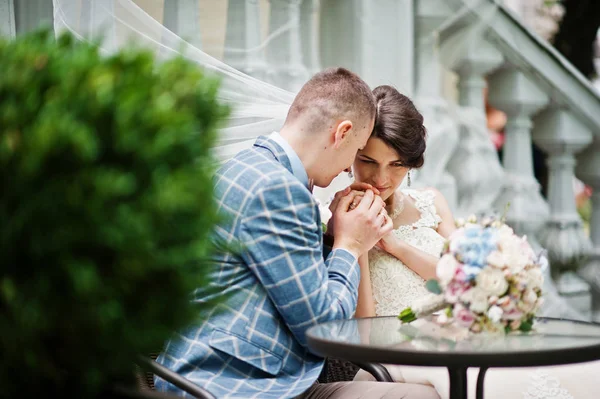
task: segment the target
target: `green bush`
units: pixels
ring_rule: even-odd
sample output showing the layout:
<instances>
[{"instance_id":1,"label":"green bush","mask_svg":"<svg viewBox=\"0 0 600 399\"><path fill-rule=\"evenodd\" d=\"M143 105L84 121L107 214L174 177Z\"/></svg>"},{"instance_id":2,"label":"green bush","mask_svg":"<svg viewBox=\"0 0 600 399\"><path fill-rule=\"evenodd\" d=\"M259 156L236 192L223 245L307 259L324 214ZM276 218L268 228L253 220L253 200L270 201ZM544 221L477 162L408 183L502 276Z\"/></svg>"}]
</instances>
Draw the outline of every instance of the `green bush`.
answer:
<instances>
[{"instance_id":1,"label":"green bush","mask_svg":"<svg viewBox=\"0 0 600 399\"><path fill-rule=\"evenodd\" d=\"M199 318L206 304L191 305L190 295L195 288L206 286L207 265L204 261L211 251L208 236L217 219L211 181L215 160L210 153L219 127L229 111L217 101L218 81L203 74L197 66L180 59L157 63L150 52L133 48L108 57L101 55L95 44L78 41L68 34L56 39L46 30L0 43L0 260L0 397L58 397L94 398L114 382L132 382L135 356L159 350L172 332Z\"/></svg>"}]
</instances>

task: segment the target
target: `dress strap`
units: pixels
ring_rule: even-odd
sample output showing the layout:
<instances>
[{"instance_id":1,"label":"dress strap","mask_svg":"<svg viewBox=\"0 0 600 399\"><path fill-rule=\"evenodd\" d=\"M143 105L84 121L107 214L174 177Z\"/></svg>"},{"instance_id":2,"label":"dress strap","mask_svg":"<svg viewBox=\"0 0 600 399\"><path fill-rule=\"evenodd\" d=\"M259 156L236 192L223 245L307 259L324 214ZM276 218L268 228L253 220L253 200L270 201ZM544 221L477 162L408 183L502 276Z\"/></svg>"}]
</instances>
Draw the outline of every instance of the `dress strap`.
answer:
<instances>
[{"instance_id":1,"label":"dress strap","mask_svg":"<svg viewBox=\"0 0 600 399\"><path fill-rule=\"evenodd\" d=\"M412 228L425 227L436 229L441 221L441 217L437 213L435 205L435 192L431 190L418 190L409 189L401 191L405 194L408 195L415 200L415 206L421 214L421 218L412 224Z\"/></svg>"}]
</instances>

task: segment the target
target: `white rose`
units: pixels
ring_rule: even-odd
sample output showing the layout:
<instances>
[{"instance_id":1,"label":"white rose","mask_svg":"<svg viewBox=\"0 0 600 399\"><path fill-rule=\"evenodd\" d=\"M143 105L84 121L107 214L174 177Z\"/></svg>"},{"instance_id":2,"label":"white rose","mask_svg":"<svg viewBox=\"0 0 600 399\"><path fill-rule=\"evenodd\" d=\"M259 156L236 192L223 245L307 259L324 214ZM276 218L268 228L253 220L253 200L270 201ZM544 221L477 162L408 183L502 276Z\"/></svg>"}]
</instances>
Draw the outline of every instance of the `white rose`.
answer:
<instances>
[{"instance_id":1,"label":"white rose","mask_svg":"<svg viewBox=\"0 0 600 399\"><path fill-rule=\"evenodd\" d=\"M488 264L498 268L502 268L504 265L504 257L501 252L497 251L492 251L488 256L486 260L487 260Z\"/></svg>"},{"instance_id":2,"label":"white rose","mask_svg":"<svg viewBox=\"0 0 600 399\"><path fill-rule=\"evenodd\" d=\"M488 296L486 292L479 288L475 287L470 289L461 295L460 299L465 302L469 303L469 309L473 312L478 313L482 313L486 311L488 307Z\"/></svg>"},{"instance_id":3,"label":"white rose","mask_svg":"<svg viewBox=\"0 0 600 399\"><path fill-rule=\"evenodd\" d=\"M527 289L523 295L523 297L522 298L525 303L530 304L534 304L536 301L538 297L536 293L531 289Z\"/></svg>"},{"instance_id":4,"label":"white rose","mask_svg":"<svg viewBox=\"0 0 600 399\"><path fill-rule=\"evenodd\" d=\"M508 282L507 282L504 274L501 270L492 268L485 268L477 275L476 280L477 286L482 290L489 295L498 296L498 297L505 293L508 288Z\"/></svg>"},{"instance_id":5,"label":"white rose","mask_svg":"<svg viewBox=\"0 0 600 399\"><path fill-rule=\"evenodd\" d=\"M502 308L498 307L500 306L491 306L487 313L488 318L494 323L498 323L501 319L503 312Z\"/></svg>"},{"instance_id":6,"label":"white rose","mask_svg":"<svg viewBox=\"0 0 600 399\"><path fill-rule=\"evenodd\" d=\"M498 230L498 242L499 244L504 241L514 236L514 232L512 228L511 228L507 225L503 224Z\"/></svg>"},{"instance_id":7,"label":"white rose","mask_svg":"<svg viewBox=\"0 0 600 399\"><path fill-rule=\"evenodd\" d=\"M510 238L506 238L503 242L498 244L501 248L501 252L504 258L504 263L509 267L511 272L514 274L518 273L524 269L530 262L530 258L527 253L524 253L522 249L522 242L520 238L516 236L511 236Z\"/></svg>"},{"instance_id":8,"label":"white rose","mask_svg":"<svg viewBox=\"0 0 600 399\"><path fill-rule=\"evenodd\" d=\"M535 267L526 271L526 281L527 287L531 289L538 288L542 288L544 280L544 277L542 272L540 268Z\"/></svg>"},{"instance_id":9,"label":"white rose","mask_svg":"<svg viewBox=\"0 0 600 399\"><path fill-rule=\"evenodd\" d=\"M437 276L443 285L447 285L454 277L457 269L459 265L454 256L450 254L446 254L441 257L437 264L436 271Z\"/></svg>"}]
</instances>

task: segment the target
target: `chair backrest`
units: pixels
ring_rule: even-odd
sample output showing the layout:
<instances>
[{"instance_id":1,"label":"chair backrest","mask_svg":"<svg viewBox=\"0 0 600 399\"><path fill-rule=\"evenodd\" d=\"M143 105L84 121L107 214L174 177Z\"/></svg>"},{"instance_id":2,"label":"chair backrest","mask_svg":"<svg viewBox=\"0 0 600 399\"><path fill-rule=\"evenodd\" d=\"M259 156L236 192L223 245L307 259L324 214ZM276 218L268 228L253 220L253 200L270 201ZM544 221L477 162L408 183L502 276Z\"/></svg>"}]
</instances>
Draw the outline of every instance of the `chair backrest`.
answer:
<instances>
[{"instance_id":1,"label":"chair backrest","mask_svg":"<svg viewBox=\"0 0 600 399\"><path fill-rule=\"evenodd\" d=\"M352 381L359 370L359 367L348 361L336 358L329 357L326 360L325 366L319 378L319 382L324 383L328 383L346 381Z\"/></svg>"},{"instance_id":2,"label":"chair backrest","mask_svg":"<svg viewBox=\"0 0 600 399\"><path fill-rule=\"evenodd\" d=\"M139 390L144 391L155 391L154 382L154 373L149 371L144 371L138 366L136 366L136 377L138 385ZM156 360L158 356L158 353L153 353L148 356L153 360Z\"/></svg>"}]
</instances>

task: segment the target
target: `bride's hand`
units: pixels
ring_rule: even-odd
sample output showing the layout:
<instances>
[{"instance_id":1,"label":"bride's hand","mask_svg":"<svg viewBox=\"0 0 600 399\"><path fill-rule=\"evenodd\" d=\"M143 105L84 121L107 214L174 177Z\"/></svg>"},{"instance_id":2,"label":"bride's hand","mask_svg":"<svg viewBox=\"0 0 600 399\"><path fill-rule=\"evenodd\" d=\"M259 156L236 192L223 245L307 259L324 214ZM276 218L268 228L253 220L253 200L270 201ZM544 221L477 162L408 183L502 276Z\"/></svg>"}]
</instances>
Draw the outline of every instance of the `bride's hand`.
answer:
<instances>
[{"instance_id":1,"label":"bride's hand","mask_svg":"<svg viewBox=\"0 0 600 399\"><path fill-rule=\"evenodd\" d=\"M394 251L394 248L397 248L399 245L399 239L392 233L394 232L390 232L381 239L375 246L386 252L390 253Z\"/></svg>"},{"instance_id":2,"label":"bride's hand","mask_svg":"<svg viewBox=\"0 0 600 399\"><path fill-rule=\"evenodd\" d=\"M337 192L334 196L329 206L329 209L332 215L334 214L338 206L340 199L345 196L349 194L353 191L359 191L364 192L367 190L372 190L374 194L379 195L380 193L378 190L369 184L360 182L356 182L351 185L343 190ZM333 223L333 217L331 217L327 224L327 234L333 235L334 228ZM352 205L355 207L360 203L361 196L356 198Z\"/></svg>"}]
</instances>

